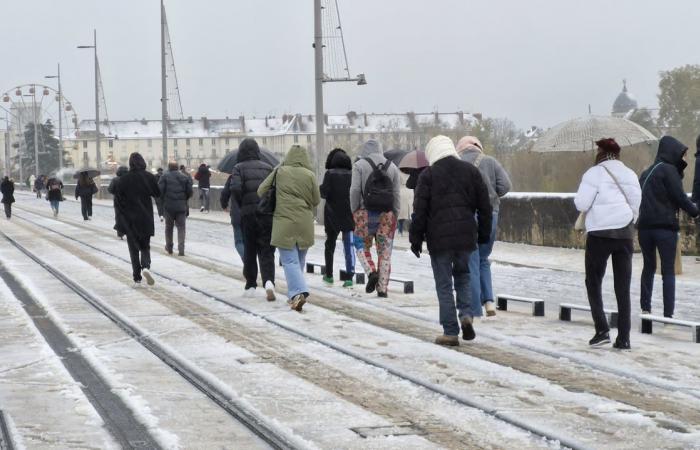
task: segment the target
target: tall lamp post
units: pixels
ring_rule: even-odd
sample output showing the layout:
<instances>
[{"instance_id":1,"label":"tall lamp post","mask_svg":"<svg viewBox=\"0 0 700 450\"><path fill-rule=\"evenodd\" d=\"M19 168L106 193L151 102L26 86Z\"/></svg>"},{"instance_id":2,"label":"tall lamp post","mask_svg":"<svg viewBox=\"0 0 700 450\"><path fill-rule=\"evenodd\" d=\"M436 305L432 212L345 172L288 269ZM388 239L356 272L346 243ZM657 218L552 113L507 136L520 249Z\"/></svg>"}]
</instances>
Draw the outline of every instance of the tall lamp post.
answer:
<instances>
[{"instance_id":1,"label":"tall lamp post","mask_svg":"<svg viewBox=\"0 0 700 450\"><path fill-rule=\"evenodd\" d=\"M94 57L95 89L95 107L96 143L96 161L97 169L100 170L101 164L100 141L99 109L99 69L97 51L96 30L94 30L94 44L90 46L78 46L79 49L94 49Z\"/></svg>"},{"instance_id":2,"label":"tall lamp post","mask_svg":"<svg viewBox=\"0 0 700 450\"><path fill-rule=\"evenodd\" d=\"M61 84L61 79L60 64L59 62L57 70L57 75L48 75L44 78L51 79L57 79L58 87L58 107L59 111L58 115L59 125L59 172L62 171L63 165L63 153L64 151L62 137L62 117L63 111L62 100L63 100Z\"/></svg>"},{"instance_id":3,"label":"tall lamp post","mask_svg":"<svg viewBox=\"0 0 700 450\"><path fill-rule=\"evenodd\" d=\"M163 0L161 0L160 6L161 10L161 87L162 139L162 167L167 169L168 159L168 122L167 93L166 54L165 11Z\"/></svg>"}]
</instances>

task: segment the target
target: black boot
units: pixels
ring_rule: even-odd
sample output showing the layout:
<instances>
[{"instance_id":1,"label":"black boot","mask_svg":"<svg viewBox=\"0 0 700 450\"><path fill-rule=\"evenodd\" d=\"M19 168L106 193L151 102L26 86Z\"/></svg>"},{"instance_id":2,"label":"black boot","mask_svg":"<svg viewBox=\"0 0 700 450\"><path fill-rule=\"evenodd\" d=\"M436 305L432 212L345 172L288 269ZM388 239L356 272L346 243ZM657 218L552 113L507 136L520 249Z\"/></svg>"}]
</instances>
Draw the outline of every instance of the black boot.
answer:
<instances>
[{"instance_id":1,"label":"black boot","mask_svg":"<svg viewBox=\"0 0 700 450\"><path fill-rule=\"evenodd\" d=\"M603 345L608 344L611 342L609 335L608 331L604 332L596 333L593 338L589 341L589 345L594 347Z\"/></svg>"}]
</instances>

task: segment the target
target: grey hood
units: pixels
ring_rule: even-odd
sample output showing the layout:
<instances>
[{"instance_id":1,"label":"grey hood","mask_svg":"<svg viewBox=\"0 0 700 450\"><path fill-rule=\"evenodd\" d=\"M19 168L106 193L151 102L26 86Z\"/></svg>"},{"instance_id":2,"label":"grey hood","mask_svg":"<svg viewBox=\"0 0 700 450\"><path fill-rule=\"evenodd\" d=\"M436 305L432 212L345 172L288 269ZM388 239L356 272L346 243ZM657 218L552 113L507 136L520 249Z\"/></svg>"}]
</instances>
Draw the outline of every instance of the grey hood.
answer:
<instances>
[{"instance_id":1,"label":"grey hood","mask_svg":"<svg viewBox=\"0 0 700 450\"><path fill-rule=\"evenodd\" d=\"M360 149L359 154L359 159L370 158L376 163L383 163L386 159L383 154L383 148L380 142L374 139L370 139L363 144Z\"/></svg>"},{"instance_id":2,"label":"grey hood","mask_svg":"<svg viewBox=\"0 0 700 450\"><path fill-rule=\"evenodd\" d=\"M358 152L359 156L357 161L353 167L351 188L350 189L350 205L353 212L363 207L362 191L372 170L370 164L363 159L369 158L377 165L387 161L383 154L383 149L381 144L376 140L370 139L361 146ZM387 173L392 180L394 187L394 205L393 210L396 217L398 217L400 210L400 173L398 167L392 163L389 167Z\"/></svg>"}]
</instances>

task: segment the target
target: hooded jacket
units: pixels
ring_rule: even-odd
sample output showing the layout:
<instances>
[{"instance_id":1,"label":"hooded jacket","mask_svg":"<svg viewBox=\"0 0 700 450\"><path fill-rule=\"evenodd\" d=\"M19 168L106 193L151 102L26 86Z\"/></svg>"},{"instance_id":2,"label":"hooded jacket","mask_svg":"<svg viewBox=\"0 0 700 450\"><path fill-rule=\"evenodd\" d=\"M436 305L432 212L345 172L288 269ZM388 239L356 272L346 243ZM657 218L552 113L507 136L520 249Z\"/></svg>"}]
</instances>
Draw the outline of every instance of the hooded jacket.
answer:
<instances>
[{"instance_id":1,"label":"hooded jacket","mask_svg":"<svg viewBox=\"0 0 700 450\"><path fill-rule=\"evenodd\" d=\"M276 205L273 220L271 244L276 247L287 249L292 249L296 246L302 250L310 248L314 243L314 209L320 202L320 191L306 149L295 144L290 149L281 165L266 178L260 185L258 189L258 196L262 196L271 188L274 178L276 185Z\"/></svg>"},{"instance_id":2,"label":"hooded jacket","mask_svg":"<svg viewBox=\"0 0 700 450\"><path fill-rule=\"evenodd\" d=\"M471 164L459 159L451 140L443 136L438 136L429 142L425 152L431 165L420 174L415 192L413 218L410 229L409 238L413 248L420 248L426 240L430 253L449 251L472 251L476 249L477 242L484 243L490 239L492 219L492 209L489 201L488 190L478 170Z\"/></svg>"},{"instance_id":3,"label":"hooded jacket","mask_svg":"<svg viewBox=\"0 0 700 450\"><path fill-rule=\"evenodd\" d=\"M125 231L129 235L142 242L147 238L154 235L153 208L151 197L156 198L160 196L160 192L155 180L155 176L146 170L146 162L139 153L132 153L129 159L129 171L120 177L115 187L115 204L118 210L117 219L119 228Z\"/></svg>"},{"instance_id":4,"label":"hooded jacket","mask_svg":"<svg viewBox=\"0 0 700 450\"><path fill-rule=\"evenodd\" d=\"M494 158L485 154L477 146L468 146L460 154L461 159L475 165L480 156L481 156L478 168L488 189L490 201L494 212L498 212L500 205L500 198L504 196L511 190L512 186L511 181L506 171L500 163Z\"/></svg>"},{"instance_id":5,"label":"hooded jacket","mask_svg":"<svg viewBox=\"0 0 700 450\"><path fill-rule=\"evenodd\" d=\"M63 183L58 179L53 177L48 180L46 185L47 193L47 201L63 201L62 188L63 190Z\"/></svg>"},{"instance_id":6,"label":"hooded jacket","mask_svg":"<svg viewBox=\"0 0 700 450\"><path fill-rule=\"evenodd\" d=\"M240 209L241 217L255 215L259 201L257 191L260 185L272 171L273 167L260 159L260 150L256 140L247 138L243 140L239 146L238 158L238 162L233 168L229 190Z\"/></svg>"},{"instance_id":7,"label":"hooded jacket","mask_svg":"<svg viewBox=\"0 0 700 450\"><path fill-rule=\"evenodd\" d=\"M678 216L679 209L684 209L691 217L697 217L699 212L697 206L691 202L683 189L682 182L683 171L688 164L682 159L688 148L672 136L663 136L660 141L656 159L653 165L645 170L640 177L639 182L642 188L642 198L638 225L638 229L669 229L675 231L680 230Z\"/></svg>"},{"instance_id":8,"label":"hooded jacket","mask_svg":"<svg viewBox=\"0 0 700 450\"><path fill-rule=\"evenodd\" d=\"M210 183L211 173L208 166L205 164L201 164L198 169L197 173L195 175L195 179L198 180L198 189L206 189L210 188Z\"/></svg>"},{"instance_id":9,"label":"hooded jacket","mask_svg":"<svg viewBox=\"0 0 700 450\"><path fill-rule=\"evenodd\" d=\"M14 184L8 177L4 177L2 182L0 184L0 192L2 195L2 203L9 204L14 203L15 199L13 195L14 191Z\"/></svg>"},{"instance_id":10,"label":"hooded jacket","mask_svg":"<svg viewBox=\"0 0 700 450\"><path fill-rule=\"evenodd\" d=\"M334 149L328 156L326 162L326 171L323 182L320 188L321 197L326 200L324 210L324 222L326 227L333 230L344 232L353 231L354 227L354 222L352 212L350 205L350 190L352 178L352 163L350 158L344 150L340 149Z\"/></svg>"},{"instance_id":11,"label":"hooded jacket","mask_svg":"<svg viewBox=\"0 0 700 450\"><path fill-rule=\"evenodd\" d=\"M387 161L383 154L381 144L377 141L372 139L364 143L360 151L359 157L358 161L354 164L352 172L352 179L350 191L350 206L353 213L359 209L364 209L363 194L367 180L373 169L369 163L363 159L370 158L377 165L386 163ZM393 186L393 212L397 218L400 211L400 173L398 168L392 163L387 170L387 174L391 179Z\"/></svg>"},{"instance_id":12,"label":"hooded jacket","mask_svg":"<svg viewBox=\"0 0 700 450\"><path fill-rule=\"evenodd\" d=\"M180 214L189 212L188 199L193 195L192 179L176 169L169 169L165 174L161 176L158 182L159 189L164 211L171 216Z\"/></svg>"},{"instance_id":13,"label":"hooded jacket","mask_svg":"<svg viewBox=\"0 0 700 450\"><path fill-rule=\"evenodd\" d=\"M108 192L113 195L113 200L115 215L115 224L113 228L121 235L125 234L125 230L121 227L120 222L118 218L119 211L117 205L116 197L114 196L117 184L121 176L128 172L128 168L125 166L120 166L117 170L114 178L112 178L108 187Z\"/></svg>"}]
</instances>

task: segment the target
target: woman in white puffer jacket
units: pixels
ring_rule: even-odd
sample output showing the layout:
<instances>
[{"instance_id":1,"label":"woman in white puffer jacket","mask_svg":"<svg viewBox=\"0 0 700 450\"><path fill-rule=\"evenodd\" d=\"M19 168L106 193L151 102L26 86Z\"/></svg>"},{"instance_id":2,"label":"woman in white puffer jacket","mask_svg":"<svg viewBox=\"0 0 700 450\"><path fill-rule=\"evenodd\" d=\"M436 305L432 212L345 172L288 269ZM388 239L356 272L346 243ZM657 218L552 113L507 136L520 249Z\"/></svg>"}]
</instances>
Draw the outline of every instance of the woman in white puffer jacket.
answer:
<instances>
[{"instance_id":1,"label":"woman in white puffer jacket","mask_svg":"<svg viewBox=\"0 0 700 450\"><path fill-rule=\"evenodd\" d=\"M641 188L636 174L619 160L620 146L612 139L603 139L596 142L598 149L596 164L584 174L574 201L578 211L586 213L586 229L587 235L585 257L586 283L587 292L596 331L595 335L589 342L593 347L610 343L609 328L604 311L602 296L602 281L606 270L608 258L612 255L614 278L614 284L618 307L618 335L613 347L625 350L630 348L629 338L631 317L630 290L632 267L634 224L638 217L641 200Z\"/></svg>"}]
</instances>

